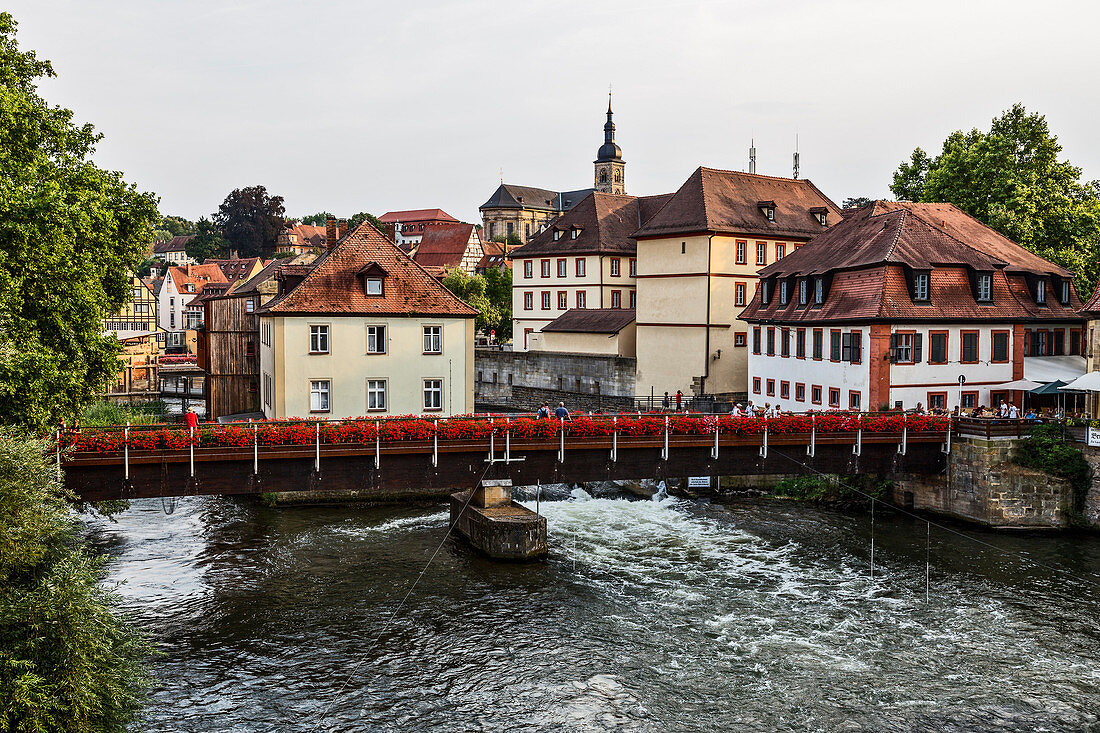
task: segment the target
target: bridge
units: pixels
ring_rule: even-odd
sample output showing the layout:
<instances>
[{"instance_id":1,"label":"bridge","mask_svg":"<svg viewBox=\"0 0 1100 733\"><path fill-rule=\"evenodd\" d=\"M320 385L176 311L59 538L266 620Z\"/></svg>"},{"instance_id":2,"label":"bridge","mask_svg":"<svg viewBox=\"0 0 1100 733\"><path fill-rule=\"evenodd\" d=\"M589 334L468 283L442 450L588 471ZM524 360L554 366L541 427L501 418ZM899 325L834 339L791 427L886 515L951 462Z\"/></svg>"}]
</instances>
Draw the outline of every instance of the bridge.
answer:
<instances>
[{"instance_id":1,"label":"bridge","mask_svg":"<svg viewBox=\"0 0 1100 733\"><path fill-rule=\"evenodd\" d=\"M58 435L57 465L68 488L85 501L154 497L306 491L356 492L364 501L444 497L454 490L471 488L483 479L506 479L517 485L588 482L623 479L810 473L943 474L951 447L953 423L950 419L890 414L820 413L771 419L671 413L585 416L568 422L492 416L441 419L408 418L377 420L263 422L222 426L204 425L195 431L169 425L71 431Z\"/></svg>"}]
</instances>

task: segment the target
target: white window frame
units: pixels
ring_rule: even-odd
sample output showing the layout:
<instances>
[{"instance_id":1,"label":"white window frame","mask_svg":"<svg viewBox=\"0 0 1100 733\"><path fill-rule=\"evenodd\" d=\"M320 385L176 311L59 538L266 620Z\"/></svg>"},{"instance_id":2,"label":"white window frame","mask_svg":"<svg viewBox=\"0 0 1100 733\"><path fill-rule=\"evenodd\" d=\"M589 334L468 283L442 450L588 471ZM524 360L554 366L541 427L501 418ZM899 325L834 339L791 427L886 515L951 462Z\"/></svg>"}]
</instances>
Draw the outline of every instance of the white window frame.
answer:
<instances>
[{"instance_id":1,"label":"white window frame","mask_svg":"<svg viewBox=\"0 0 1100 733\"><path fill-rule=\"evenodd\" d=\"M992 301L992 274L979 273L977 277L977 300L982 302Z\"/></svg>"},{"instance_id":2,"label":"white window frame","mask_svg":"<svg viewBox=\"0 0 1100 733\"><path fill-rule=\"evenodd\" d=\"M568 263L567 259L563 258L559 258L557 261L557 274L559 278L564 278L568 276Z\"/></svg>"},{"instance_id":3,"label":"white window frame","mask_svg":"<svg viewBox=\"0 0 1100 733\"><path fill-rule=\"evenodd\" d=\"M384 293L383 278L366 278L366 288L365 295L372 297L376 297L383 296ZM371 287L377 285L377 292L373 291Z\"/></svg>"},{"instance_id":4,"label":"white window frame","mask_svg":"<svg viewBox=\"0 0 1100 733\"><path fill-rule=\"evenodd\" d=\"M309 384L310 406L310 412L313 413L331 412L331 379L310 379Z\"/></svg>"},{"instance_id":5,"label":"white window frame","mask_svg":"<svg viewBox=\"0 0 1100 733\"><path fill-rule=\"evenodd\" d=\"M735 306L745 306L746 287L744 283L735 283Z\"/></svg>"},{"instance_id":6,"label":"white window frame","mask_svg":"<svg viewBox=\"0 0 1100 733\"><path fill-rule=\"evenodd\" d=\"M524 278L529 279L533 278L533 260L524 260Z\"/></svg>"},{"instance_id":7,"label":"white window frame","mask_svg":"<svg viewBox=\"0 0 1100 733\"><path fill-rule=\"evenodd\" d=\"M443 381L440 377L439 379L424 379L423 382L422 394L424 411L441 411L443 408Z\"/></svg>"},{"instance_id":8,"label":"white window frame","mask_svg":"<svg viewBox=\"0 0 1100 733\"><path fill-rule=\"evenodd\" d=\"M388 385L386 379L368 379L366 383L367 403L366 408L368 412L384 412L388 410L388 400L387 391ZM372 398L374 402L374 406L372 406Z\"/></svg>"},{"instance_id":9,"label":"white window frame","mask_svg":"<svg viewBox=\"0 0 1100 733\"><path fill-rule=\"evenodd\" d=\"M819 276L815 278L814 293L814 298L815 304L823 304L823 278Z\"/></svg>"},{"instance_id":10,"label":"white window frame","mask_svg":"<svg viewBox=\"0 0 1100 733\"><path fill-rule=\"evenodd\" d=\"M443 353L443 327L440 325L425 325L423 328L423 353L426 354L438 355Z\"/></svg>"},{"instance_id":11,"label":"white window frame","mask_svg":"<svg viewBox=\"0 0 1100 733\"><path fill-rule=\"evenodd\" d=\"M1046 304L1046 282L1044 278L1037 281L1036 298L1036 304Z\"/></svg>"},{"instance_id":12,"label":"white window frame","mask_svg":"<svg viewBox=\"0 0 1100 733\"><path fill-rule=\"evenodd\" d=\"M914 273L914 301L926 301L930 300L930 273Z\"/></svg>"},{"instance_id":13,"label":"white window frame","mask_svg":"<svg viewBox=\"0 0 1100 733\"><path fill-rule=\"evenodd\" d=\"M586 276L586 258L577 258L575 261L575 267L576 277L580 278Z\"/></svg>"},{"instance_id":14,"label":"white window frame","mask_svg":"<svg viewBox=\"0 0 1100 733\"><path fill-rule=\"evenodd\" d=\"M371 354L387 354L387 329L386 325L380 324L370 324L366 326L366 353ZM375 348L371 348L371 343L373 337Z\"/></svg>"},{"instance_id":15,"label":"white window frame","mask_svg":"<svg viewBox=\"0 0 1100 733\"><path fill-rule=\"evenodd\" d=\"M255 310L255 302L253 298L247 298L245 303L245 307L246 313L253 313Z\"/></svg>"},{"instance_id":16,"label":"white window frame","mask_svg":"<svg viewBox=\"0 0 1100 733\"><path fill-rule=\"evenodd\" d=\"M524 292L524 310L533 310L533 292Z\"/></svg>"},{"instance_id":17,"label":"white window frame","mask_svg":"<svg viewBox=\"0 0 1100 733\"><path fill-rule=\"evenodd\" d=\"M328 324L309 324L309 353L317 355L330 354L330 330Z\"/></svg>"}]
</instances>

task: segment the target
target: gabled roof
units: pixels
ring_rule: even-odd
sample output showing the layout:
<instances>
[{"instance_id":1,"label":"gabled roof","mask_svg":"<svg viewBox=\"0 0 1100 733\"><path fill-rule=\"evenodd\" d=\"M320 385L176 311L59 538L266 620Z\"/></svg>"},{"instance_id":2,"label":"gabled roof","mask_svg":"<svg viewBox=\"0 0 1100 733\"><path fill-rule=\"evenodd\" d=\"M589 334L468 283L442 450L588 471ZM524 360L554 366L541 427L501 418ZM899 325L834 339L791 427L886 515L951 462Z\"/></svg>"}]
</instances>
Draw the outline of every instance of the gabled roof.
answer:
<instances>
[{"instance_id":1,"label":"gabled roof","mask_svg":"<svg viewBox=\"0 0 1100 733\"><path fill-rule=\"evenodd\" d=\"M509 256L515 258L559 254L617 254L632 255L636 253L636 243L631 235L653 211L658 210L671 198L672 194L642 197L592 192L572 209L561 216L543 231L534 236L530 242L513 250ZM555 242L555 232L561 233Z\"/></svg>"},{"instance_id":2,"label":"gabled roof","mask_svg":"<svg viewBox=\"0 0 1100 733\"><path fill-rule=\"evenodd\" d=\"M697 233L739 234L787 238L808 238L820 233L824 228L810 209L823 207L828 211L827 224L838 222L843 218L841 209L806 179L790 179L700 167L696 169L671 199L634 234L635 238L669 236ZM775 203L774 221L769 220L761 207L761 203Z\"/></svg>"},{"instance_id":3,"label":"gabled roof","mask_svg":"<svg viewBox=\"0 0 1100 733\"><path fill-rule=\"evenodd\" d=\"M458 222L458 220L449 214L438 208L409 210L387 212L378 217L380 222L385 223L402 223L416 221L439 221Z\"/></svg>"},{"instance_id":4,"label":"gabled roof","mask_svg":"<svg viewBox=\"0 0 1100 733\"><path fill-rule=\"evenodd\" d=\"M210 282L219 283L228 283L227 279L220 268L215 264L205 264L201 265L179 266L170 266L168 270L178 292L186 293L185 285L189 283L194 285L194 293L200 293L205 285Z\"/></svg>"},{"instance_id":5,"label":"gabled roof","mask_svg":"<svg viewBox=\"0 0 1100 733\"><path fill-rule=\"evenodd\" d=\"M286 226L285 230L288 234L293 233L297 235L297 241L294 246L324 247L326 243L326 227L320 226L297 223L291 223Z\"/></svg>"},{"instance_id":6,"label":"gabled roof","mask_svg":"<svg viewBox=\"0 0 1100 733\"><path fill-rule=\"evenodd\" d=\"M595 189L590 188L573 191L559 192L533 187L502 183L479 209L500 208L532 209L556 212L568 211Z\"/></svg>"},{"instance_id":7,"label":"gabled roof","mask_svg":"<svg viewBox=\"0 0 1100 733\"><path fill-rule=\"evenodd\" d=\"M187 304L187 308L201 308L205 301L224 296L233 284L228 283L205 283L200 293Z\"/></svg>"},{"instance_id":8,"label":"gabled roof","mask_svg":"<svg viewBox=\"0 0 1100 733\"><path fill-rule=\"evenodd\" d=\"M246 296L258 292L259 285L270 280L275 277L277 271L282 267L290 264L294 258L287 258L276 260L272 260L263 268L254 275L243 282L238 282L224 297Z\"/></svg>"},{"instance_id":9,"label":"gabled roof","mask_svg":"<svg viewBox=\"0 0 1100 733\"><path fill-rule=\"evenodd\" d=\"M175 236L166 241L158 242L154 243L153 252L157 254L172 252L181 252L185 250L186 245L194 235L182 235Z\"/></svg>"},{"instance_id":10,"label":"gabled roof","mask_svg":"<svg viewBox=\"0 0 1100 733\"><path fill-rule=\"evenodd\" d=\"M1081 307L1081 313L1090 315L1100 313L1100 281L1098 281L1093 293L1087 302Z\"/></svg>"},{"instance_id":11,"label":"gabled roof","mask_svg":"<svg viewBox=\"0 0 1100 733\"><path fill-rule=\"evenodd\" d=\"M602 333L612 334L617 333L635 321L635 309L570 309L548 324L542 327L541 332Z\"/></svg>"},{"instance_id":12,"label":"gabled roof","mask_svg":"<svg viewBox=\"0 0 1100 733\"><path fill-rule=\"evenodd\" d=\"M509 254L522 245L512 245L488 240L481 243L485 254L477 264L476 269L500 268L502 267L510 269L512 266Z\"/></svg>"},{"instance_id":13,"label":"gabled roof","mask_svg":"<svg viewBox=\"0 0 1100 733\"><path fill-rule=\"evenodd\" d=\"M450 269L459 267L472 237L476 237L475 225L458 223L433 226L425 230L421 241L416 248L414 258L416 262L426 268L439 267Z\"/></svg>"},{"instance_id":14,"label":"gabled roof","mask_svg":"<svg viewBox=\"0 0 1100 733\"><path fill-rule=\"evenodd\" d=\"M300 283L286 294L269 302L260 312L272 315L322 314L338 316L367 315L389 315L404 316L427 315L473 318L478 312L461 301L367 222L363 222L332 249L316 261ZM387 272L383 296L369 297L365 295L358 272L369 263L376 263ZM289 265L284 270L301 266Z\"/></svg>"},{"instance_id":15,"label":"gabled roof","mask_svg":"<svg viewBox=\"0 0 1100 733\"><path fill-rule=\"evenodd\" d=\"M209 259L204 261L204 265L214 264L218 266L229 281L233 281L245 279L252 271L258 261L262 267L263 263L259 257L252 257L250 258L226 259Z\"/></svg>"}]
</instances>

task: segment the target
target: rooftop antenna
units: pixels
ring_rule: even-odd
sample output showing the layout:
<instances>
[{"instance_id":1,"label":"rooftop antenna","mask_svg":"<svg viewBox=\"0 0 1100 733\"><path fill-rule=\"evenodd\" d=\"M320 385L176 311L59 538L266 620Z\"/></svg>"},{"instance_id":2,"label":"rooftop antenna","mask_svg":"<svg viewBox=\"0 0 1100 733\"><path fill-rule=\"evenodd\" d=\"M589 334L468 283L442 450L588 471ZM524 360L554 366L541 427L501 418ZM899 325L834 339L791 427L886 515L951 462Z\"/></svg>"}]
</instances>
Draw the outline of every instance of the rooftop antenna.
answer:
<instances>
[{"instance_id":1,"label":"rooftop antenna","mask_svg":"<svg viewBox=\"0 0 1100 733\"><path fill-rule=\"evenodd\" d=\"M796 132L796 141L795 150L793 156L793 179L799 179L800 157L798 147L798 136Z\"/></svg>"},{"instance_id":2,"label":"rooftop antenna","mask_svg":"<svg viewBox=\"0 0 1100 733\"><path fill-rule=\"evenodd\" d=\"M500 167L499 171L500 179L500 183L503 184L503 167Z\"/></svg>"},{"instance_id":3,"label":"rooftop antenna","mask_svg":"<svg viewBox=\"0 0 1100 733\"><path fill-rule=\"evenodd\" d=\"M748 173L755 174L756 170L756 149L754 143L754 139L750 138L749 161Z\"/></svg>"}]
</instances>

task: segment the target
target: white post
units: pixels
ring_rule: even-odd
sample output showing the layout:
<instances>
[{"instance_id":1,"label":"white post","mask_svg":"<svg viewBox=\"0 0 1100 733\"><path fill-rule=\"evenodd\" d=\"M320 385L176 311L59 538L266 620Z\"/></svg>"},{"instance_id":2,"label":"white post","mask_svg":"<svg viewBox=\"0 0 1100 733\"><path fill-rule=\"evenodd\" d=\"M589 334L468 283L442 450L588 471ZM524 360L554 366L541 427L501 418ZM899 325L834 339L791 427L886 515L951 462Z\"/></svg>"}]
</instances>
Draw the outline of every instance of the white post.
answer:
<instances>
[{"instance_id":1,"label":"white post","mask_svg":"<svg viewBox=\"0 0 1100 733\"><path fill-rule=\"evenodd\" d=\"M495 445L495 438L493 430L493 422L490 417L490 444L488 457L487 462L491 464L494 463Z\"/></svg>"},{"instance_id":2,"label":"white post","mask_svg":"<svg viewBox=\"0 0 1100 733\"><path fill-rule=\"evenodd\" d=\"M611 452L611 458L612 462L617 462L617 416L613 416L613 438Z\"/></svg>"},{"instance_id":3,"label":"white post","mask_svg":"<svg viewBox=\"0 0 1100 733\"><path fill-rule=\"evenodd\" d=\"M63 477L61 466L61 452L62 448L60 442L62 433L61 430L56 430L56 467L58 480L61 481Z\"/></svg>"},{"instance_id":4,"label":"white post","mask_svg":"<svg viewBox=\"0 0 1100 733\"><path fill-rule=\"evenodd\" d=\"M510 418L506 418L506 439L505 458L505 462L511 462L510 449Z\"/></svg>"},{"instance_id":5,"label":"white post","mask_svg":"<svg viewBox=\"0 0 1100 733\"><path fill-rule=\"evenodd\" d=\"M903 427L903 432L902 441L899 447L898 451L902 456L906 455L907 451L907 420Z\"/></svg>"},{"instance_id":6,"label":"white post","mask_svg":"<svg viewBox=\"0 0 1100 733\"><path fill-rule=\"evenodd\" d=\"M320 468L319 464L320 458L320 439L319 430L320 424L319 422L315 424L315 472L319 473Z\"/></svg>"},{"instance_id":7,"label":"white post","mask_svg":"<svg viewBox=\"0 0 1100 733\"><path fill-rule=\"evenodd\" d=\"M375 468L376 470L380 468L380 421L376 420L376 439L375 462Z\"/></svg>"},{"instance_id":8,"label":"white post","mask_svg":"<svg viewBox=\"0 0 1100 733\"><path fill-rule=\"evenodd\" d=\"M952 432L952 423L949 422L947 432L945 448L943 452L949 456L951 452Z\"/></svg>"},{"instance_id":9,"label":"white post","mask_svg":"<svg viewBox=\"0 0 1100 733\"><path fill-rule=\"evenodd\" d=\"M811 439L810 444L807 448L807 455L812 458L815 457L816 445L816 413L811 413Z\"/></svg>"},{"instance_id":10,"label":"white post","mask_svg":"<svg viewBox=\"0 0 1100 733\"><path fill-rule=\"evenodd\" d=\"M765 429L763 434L762 443L759 455L763 458L767 458L768 448L768 420L766 415L764 419Z\"/></svg>"},{"instance_id":11,"label":"white post","mask_svg":"<svg viewBox=\"0 0 1100 733\"><path fill-rule=\"evenodd\" d=\"M433 419L434 430L433 435L433 447L432 462L433 468L438 468L438 419Z\"/></svg>"},{"instance_id":12,"label":"white post","mask_svg":"<svg viewBox=\"0 0 1100 733\"><path fill-rule=\"evenodd\" d=\"M253 471L254 475L258 473L258 440L257 427L255 423L253 423L254 443L254 452Z\"/></svg>"},{"instance_id":13,"label":"white post","mask_svg":"<svg viewBox=\"0 0 1100 733\"><path fill-rule=\"evenodd\" d=\"M713 460L717 460L719 453L719 442L720 424L716 416L715 428L715 432L714 445L712 451L711 457Z\"/></svg>"},{"instance_id":14,"label":"white post","mask_svg":"<svg viewBox=\"0 0 1100 733\"><path fill-rule=\"evenodd\" d=\"M127 481L129 478L129 451L128 440L130 423L127 421L124 431L124 461L125 467L124 476Z\"/></svg>"},{"instance_id":15,"label":"white post","mask_svg":"<svg viewBox=\"0 0 1100 733\"><path fill-rule=\"evenodd\" d=\"M664 432L663 441L662 460L667 461L669 456L669 443L668 420L667 414L664 419Z\"/></svg>"},{"instance_id":16,"label":"white post","mask_svg":"<svg viewBox=\"0 0 1100 733\"><path fill-rule=\"evenodd\" d=\"M857 438L856 443L853 448L853 454L857 456L861 456L862 442L862 414L857 415Z\"/></svg>"},{"instance_id":17,"label":"white post","mask_svg":"<svg viewBox=\"0 0 1100 733\"><path fill-rule=\"evenodd\" d=\"M559 463L564 463L564 418L560 418L561 431L560 432L560 442L559 455L558 457Z\"/></svg>"},{"instance_id":18,"label":"white post","mask_svg":"<svg viewBox=\"0 0 1100 733\"><path fill-rule=\"evenodd\" d=\"M194 476L194 428L190 426L189 430L190 438L189 442L190 460L190 475L192 479Z\"/></svg>"}]
</instances>

